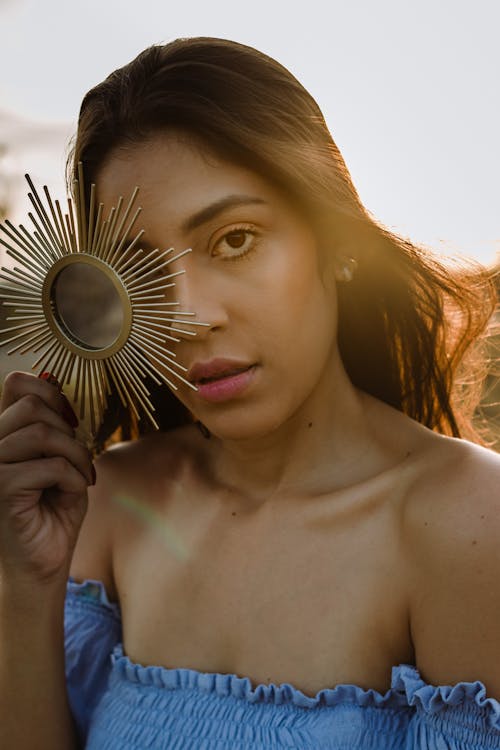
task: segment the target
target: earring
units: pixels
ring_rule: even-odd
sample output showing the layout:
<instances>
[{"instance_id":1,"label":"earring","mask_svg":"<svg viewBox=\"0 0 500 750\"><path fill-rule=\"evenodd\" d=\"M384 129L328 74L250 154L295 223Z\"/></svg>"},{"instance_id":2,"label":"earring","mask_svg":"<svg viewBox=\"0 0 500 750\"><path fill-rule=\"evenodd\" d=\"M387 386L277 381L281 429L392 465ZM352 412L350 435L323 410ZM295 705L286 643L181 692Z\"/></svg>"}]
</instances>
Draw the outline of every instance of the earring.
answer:
<instances>
[{"instance_id":1,"label":"earring","mask_svg":"<svg viewBox=\"0 0 500 750\"><path fill-rule=\"evenodd\" d=\"M196 426L199 430L205 439L210 439L211 435L210 430L209 432L208 428L199 420L195 422Z\"/></svg>"},{"instance_id":2,"label":"earring","mask_svg":"<svg viewBox=\"0 0 500 750\"><path fill-rule=\"evenodd\" d=\"M337 281L344 282L348 282L352 281L355 272L358 266L358 263L356 259L351 257L342 256L338 263L335 275Z\"/></svg>"}]
</instances>

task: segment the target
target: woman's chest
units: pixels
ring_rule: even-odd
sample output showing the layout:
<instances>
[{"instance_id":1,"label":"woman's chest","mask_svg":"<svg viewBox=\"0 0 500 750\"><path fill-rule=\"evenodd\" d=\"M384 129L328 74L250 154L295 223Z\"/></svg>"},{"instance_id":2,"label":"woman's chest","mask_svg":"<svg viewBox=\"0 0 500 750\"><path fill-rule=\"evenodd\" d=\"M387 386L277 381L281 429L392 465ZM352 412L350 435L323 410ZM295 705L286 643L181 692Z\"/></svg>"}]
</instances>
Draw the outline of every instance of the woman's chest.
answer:
<instances>
[{"instance_id":1,"label":"woman's chest","mask_svg":"<svg viewBox=\"0 0 500 750\"><path fill-rule=\"evenodd\" d=\"M373 513L362 519L338 517L336 525L327 513L305 514L295 518L286 513L267 513L247 518L229 515L227 521L209 516L197 525L187 525L179 518L172 517L124 540L115 554L115 575L122 608L125 653L140 664L190 668L205 672L230 673L249 677L253 683L290 683L311 696L321 689L345 682L383 691L389 688L392 665L413 662L413 650L409 633L407 592L404 563L400 556L398 538L389 514Z\"/></svg>"}]
</instances>

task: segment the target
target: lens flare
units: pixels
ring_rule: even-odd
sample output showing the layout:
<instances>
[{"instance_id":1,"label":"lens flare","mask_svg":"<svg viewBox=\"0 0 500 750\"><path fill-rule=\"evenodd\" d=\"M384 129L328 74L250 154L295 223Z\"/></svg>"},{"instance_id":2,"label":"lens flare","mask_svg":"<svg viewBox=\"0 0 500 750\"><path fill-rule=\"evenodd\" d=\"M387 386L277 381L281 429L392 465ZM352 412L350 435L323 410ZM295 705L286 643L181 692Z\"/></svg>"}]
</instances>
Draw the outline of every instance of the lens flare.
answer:
<instances>
[{"instance_id":1,"label":"lens flare","mask_svg":"<svg viewBox=\"0 0 500 750\"><path fill-rule=\"evenodd\" d=\"M144 504L130 496L120 494L113 496L112 501L151 529L159 536L173 556L182 561L187 559L188 555L187 547L179 535L171 525L165 519L165 518Z\"/></svg>"}]
</instances>

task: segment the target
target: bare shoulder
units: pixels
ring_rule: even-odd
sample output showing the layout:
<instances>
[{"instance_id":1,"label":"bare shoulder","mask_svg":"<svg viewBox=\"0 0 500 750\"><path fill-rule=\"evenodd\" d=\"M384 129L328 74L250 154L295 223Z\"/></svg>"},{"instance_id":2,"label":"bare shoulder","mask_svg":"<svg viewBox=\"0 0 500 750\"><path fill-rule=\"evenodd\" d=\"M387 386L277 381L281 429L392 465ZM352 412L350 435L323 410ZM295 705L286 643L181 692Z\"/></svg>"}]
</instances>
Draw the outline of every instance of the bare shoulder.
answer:
<instances>
[{"instance_id":1,"label":"bare shoulder","mask_svg":"<svg viewBox=\"0 0 500 750\"><path fill-rule=\"evenodd\" d=\"M453 684L460 681L480 680L485 683L489 695L500 699L500 586L500 455L464 440L437 437L422 463L422 469L408 497L405 518L406 546L411 562L411 626L417 665L424 679L434 684Z\"/></svg>"},{"instance_id":2,"label":"bare shoulder","mask_svg":"<svg viewBox=\"0 0 500 750\"><path fill-rule=\"evenodd\" d=\"M439 533L441 544L458 543L461 538L468 539L474 529L482 536L495 531L491 528L497 520L500 525L500 454L464 440L434 435L420 457L420 470L407 501L406 514L408 527L415 536L416 543L421 538L422 543L431 542L434 531ZM441 536L445 527L451 533ZM480 523L489 518L489 524Z\"/></svg>"},{"instance_id":3,"label":"bare shoulder","mask_svg":"<svg viewBox=\"0 0 500 750\"><path fill-rule=\"evenodd\" d=\"M95 459L97 480L95 486L90 488L88 510L84 519L72 560L71 574L78 582L89 578L102 581L111 597L116 599L116 587L113 574L113 550L126 512L136 503L141 505L142 512L147 513L149 508L163 492L159 491L178 481L188 473L193 464L197 449L196 437L190 427L183 427L164 433L154 433L138 440L114 445Z\"/></svg>"}]
</instances>

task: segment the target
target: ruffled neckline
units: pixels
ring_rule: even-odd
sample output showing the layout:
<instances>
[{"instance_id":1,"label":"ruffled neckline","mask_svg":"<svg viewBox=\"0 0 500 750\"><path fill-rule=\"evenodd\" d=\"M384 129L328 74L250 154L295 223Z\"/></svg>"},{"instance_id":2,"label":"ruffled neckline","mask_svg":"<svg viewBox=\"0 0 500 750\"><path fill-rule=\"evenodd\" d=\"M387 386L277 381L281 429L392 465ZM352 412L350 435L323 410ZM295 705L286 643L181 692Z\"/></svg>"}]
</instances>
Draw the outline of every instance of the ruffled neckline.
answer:
<instances>
[{"instance_id":1,"label":"ruffled neckline","mask_svg":"<svg viewBox=\"0 0 500 750\"><path fill-rule=\"evenodd\" d=\"M403 664L392 668L391 688L406 696L406 701L409 706L416 707L419 712L434 716L445 710L459 709L465 706L474 707L486 718L489 726L500 733L500 700L487 696L485 684L479 680L473 682L461 681L451 686L445 685L435 686L426 682L422 679L416 666Z\"/></svg>"},{"instance_id":2,"label":"ruffled neckline","mask_svg":"<svg viewBox=\"0 0 500 750\"><path fill-rule=\"evenodd\" d=\"M124 652L123 644L119 643L113 650L112 659L115 673L129 682L171 690L189 690L215 694L221 697L231 696L252 703L271 703L277 705L290 704L302 708L330 707L347 703L362 707L397 709L416 707L420 713L435 715L445 710L467 706L471 709L475 707L487 718L489 726L500 732L500 701L486 696L486 689L482 681L460 682L452 686L433 686L423 681L416 666L407 664L396 665L392 668L391 687L383 694L374 689L365 689L353 684L339 684L331 688L323 688L313 697L307 695L289 683L253 684L249 677L241 677L235 674L207 673L188 668L167 668L160 666L145 666L131 661Z\"/></svg>"},{"instance_id":3,"label":"ruffled neckline","mask_svg":"<svg viewBox=\"0 0 500 750\"><path fill-rule=\"evenodd\" d=\"M321 706L331 706L341 703L353 703L365 707L369 706L400 707L407 705L405 697L402 693L391 688L383 695L375 689L365 689L352 684L339 684L332 688L325 688L318 691L314 697L309 696L289 683L253 684L250 678L227 673L203 672L189 668L168 668L161 666L144 666L132 661L124 652L123 644L119 643L114 648L112 658L115 674L125 680L142 685L172 690L191 690L215 694L221 697L231 696L253 703L291 704L303 708L315 708Z\"/></svg>"},{"instance_id":4,"label":"ruffled neckline","mask_svg":"<svg viewBox=\"0 0 500 750\"><path fill-rule=\"evenodd\" d=\"M200 671L189 668L169 668L161 666L144 666L129 659L121 642L112 649L113 677L144 686L152 686L169 690L188 690L214 694L221 697L231 696L252 703L290 704L302 708L332 707L339 704L352 704L362 707L397 709L415 709L419 712L432 716L447 710L457 709L484 717L490 727L500 733L500 701L487 696L485 684L478 680L471 682L461 681L452 686L448 685L434 686L424 681L415 665L401 664L392 667L391 687L383 694L373 688L365 689L353 684L339 684L333 687L320 689L314 697L307 695L299 689L288 683L253 684L250 678L233 674ZM100 581L88 580L80 584L70 579L67 591L89 606L97 605L106 610L115 617L120 615L119 605L109 601L105 588Z\"/></svg>"}]
</instances>

